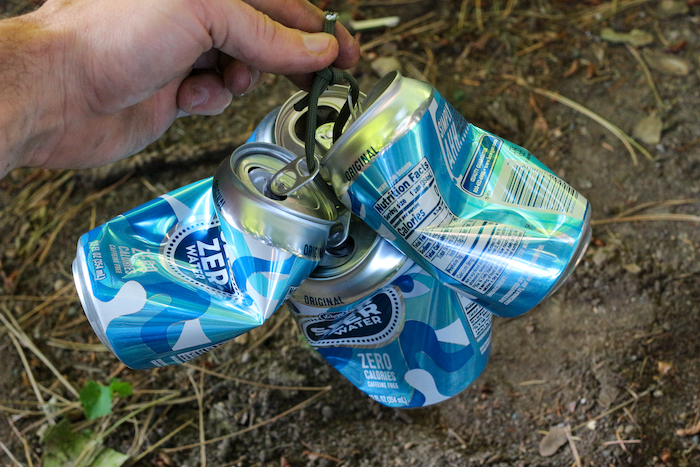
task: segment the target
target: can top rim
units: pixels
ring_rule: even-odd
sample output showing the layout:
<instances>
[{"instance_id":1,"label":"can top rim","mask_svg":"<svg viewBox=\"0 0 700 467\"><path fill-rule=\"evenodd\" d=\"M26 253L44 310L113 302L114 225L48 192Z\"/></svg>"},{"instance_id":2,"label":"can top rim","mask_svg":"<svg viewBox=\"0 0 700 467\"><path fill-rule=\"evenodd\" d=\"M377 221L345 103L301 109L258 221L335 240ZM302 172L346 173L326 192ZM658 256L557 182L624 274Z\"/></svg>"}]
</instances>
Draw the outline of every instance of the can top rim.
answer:
<instances>
[{"instance_id":1,"label":"can top rim","mask_svg":"<svg viewBox=\"0 0 700 467\"><path fill-rule=\"evenodd\" d=\"M297 158L293 153L279 146L273 144L260 142L242 144L231 156L229 164L230 169L238 183L244 187L250 197L274 209L284 211L317 223L333 223L337 218L337 214L334 204L319 192L313 190L306 186L302 187L279 200L266 195L251 181L251 174L253 170L260 169L260 174L272 176L289 162Z\"/></svg>"}]
</instances>

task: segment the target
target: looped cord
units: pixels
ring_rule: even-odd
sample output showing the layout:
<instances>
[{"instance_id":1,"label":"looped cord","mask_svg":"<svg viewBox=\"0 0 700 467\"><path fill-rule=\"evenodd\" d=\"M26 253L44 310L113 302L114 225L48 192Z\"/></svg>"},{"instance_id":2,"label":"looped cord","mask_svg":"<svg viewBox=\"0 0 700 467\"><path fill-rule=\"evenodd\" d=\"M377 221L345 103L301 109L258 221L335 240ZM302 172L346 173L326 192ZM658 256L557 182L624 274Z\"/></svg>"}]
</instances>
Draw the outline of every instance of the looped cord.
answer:
<instances>
[{"instance_id":1,"label":"looped cord","mask_svg":"<svg viewBox=\"0 0 700 467\"><path fill-rule=\"evenodd\" d=\"M317 121L318 101L323 92L331 85L347 82L350 87L350 95L353 103L357 103L359 98L359 85L353 76L344 70L329 66L316 72L316 76L310 93L297 103L294 107L297 112L308 106L307 115L307 128L305 138L305 153L309 170L315 170L316 160L314 156L316 142L315 136ZM333 142L338 139L351 114L350 103L346 101L339 114L333 130ZM324 32L334 35L335 30L335 24L338 14L326 11L324 23Z\"/></svg>"}]
</instances>

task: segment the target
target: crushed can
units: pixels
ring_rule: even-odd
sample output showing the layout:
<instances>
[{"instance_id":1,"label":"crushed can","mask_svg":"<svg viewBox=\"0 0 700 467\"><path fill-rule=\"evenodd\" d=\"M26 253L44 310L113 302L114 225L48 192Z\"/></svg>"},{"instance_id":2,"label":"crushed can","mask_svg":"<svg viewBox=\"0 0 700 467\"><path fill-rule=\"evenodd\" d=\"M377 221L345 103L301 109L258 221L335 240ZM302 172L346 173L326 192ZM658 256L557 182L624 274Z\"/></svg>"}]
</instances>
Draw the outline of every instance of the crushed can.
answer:
<instances>
[{"instance_id":1,"label":"crushed can","mask_svg":"<svg viewBox=\"0 0 700 467\"><path fill-rule=\"evenodd\" d=\"M310 345L357 387L376 401L391 407L402 408L427 406L443 401L461 392L478 377L486 365L490 352L492 315L483 307L443 286L439 282L355 217L350 222L349 234L344 243L335 248L328 248L320 264L292 295L287 304L301 332Z\"/></svg>"},{"instance_id":2,"label":"crushed can","mask_svg":"<svg viewBox=\"0 0 700 467\"><path fill-rule=\"evenodd\" d=\"M301 90L292 96L276 111L275 121L273 127L273 142L299 156L305 156L305 138L307 126L307 107L300 111L296 110L295 106L309 94ZM333 128L342 108L348 100L349 87L341 85L330 85L320 96L318 102L316 125L317 144L317 153L321 154L326 152L327 148L333 143L332 138ZM269 127L264 118L258 126L262 134L267 135ZM360 98L365 98L364 94L360 93ZM274 110L266 118L273 114Z\"/></svg>"},{"instance_id":3,"label":"crushed can","mask_svg":"<svg viewBox=\"0 0 700 467\"><path fill-rule=\"evenodd\" d=\"M211 177L174 190L117 217L81 236L73 266L73 275L80 299L91 326L99 338L123 363L134 369L147 369L184 363L239 335L263 324L291 291L302 282L316 266L321 255L297 256L242 232L225 236L214 203ZM294 200L269 203L250 194L243 215L259 215L269 221L277 211L285 218L295 211ZM335 216L333 208L318 197L318 224L328 231ZM259 209L253 213L252 204L259 202ZM310 222L310 213L306 211L301 214ZM313 248L322 249L325 243L321 242ZM227 191L216 196L227 196ZM230 164L228 158L222 165Z\"/></svg>"},{"instance_id":4,"label":"crushed can","mask_svg":"<svg viewBox=\"0 0 700 467\"><path fill-rule=\"evenodd\" d=\"M525 149L470 124L429 84L393 72L383 78L368 94L362 105L364 111L347 129L324 156L322 174L331 184L338 198L373 229L447 286L503 317L515 317L531 309L559 288L581 259L590 240L590 205L584 197L546 167Z\"/></svg>"}]
</instances>

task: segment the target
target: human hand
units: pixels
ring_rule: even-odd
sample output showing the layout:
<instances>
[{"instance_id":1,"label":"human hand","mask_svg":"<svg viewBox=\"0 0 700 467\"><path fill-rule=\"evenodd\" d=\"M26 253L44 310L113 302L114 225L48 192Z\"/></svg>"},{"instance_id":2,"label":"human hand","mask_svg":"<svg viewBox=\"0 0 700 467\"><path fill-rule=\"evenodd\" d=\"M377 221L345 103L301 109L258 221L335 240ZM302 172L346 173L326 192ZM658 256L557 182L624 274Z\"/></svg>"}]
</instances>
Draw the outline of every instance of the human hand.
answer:
<instances>
[{"instance_id":1,"label":"human hand","mask_svg":"<svg viewBox=\"0 0 700 467\"><path fill-rule=\"evenodd\" d=\"M214 115L224 110L234 94L242 94L260 82L265 72L289 75L292 81L303 87L310 83L311 73L333 63L342 69L351 66L359 59L359 47L347 31L340 26L335 38L327 34L306 32L323 30L323 13L305 0L56 0L50 0L34 13L0 22L0 55L2 61L3 45L15 44L14 59L5 61L18 67L25 82L7 84L14 77L10 73L0 74L0 114L3 110L3 90L7 95L6 106L14 112L25 112L20 118L0 117L0 158L5 156L0 175L16 166L40 166L49 168L84 167L101 165L136 153L162 135L179 114ZM3 147L3 127L7 136Z\"/></svg>"}]
</instances>

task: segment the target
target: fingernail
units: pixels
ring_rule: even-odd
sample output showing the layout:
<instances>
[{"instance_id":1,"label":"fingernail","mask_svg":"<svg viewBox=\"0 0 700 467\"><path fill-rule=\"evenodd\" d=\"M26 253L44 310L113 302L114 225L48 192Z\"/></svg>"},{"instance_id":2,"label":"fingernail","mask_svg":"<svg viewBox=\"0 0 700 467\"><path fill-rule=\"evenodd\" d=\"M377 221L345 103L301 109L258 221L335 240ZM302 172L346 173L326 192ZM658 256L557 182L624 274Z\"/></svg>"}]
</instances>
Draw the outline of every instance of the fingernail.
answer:
<instances>
[{"instance_id":1,"label":"fingernail","mask_svg":"<svg viewBox=\"0 0 700 467\"><path fill-rule=\"evenodd\" d=\"M325 51L329 47L331 38L330 34L320 33L313 34L303 34L303 39L304 43L308 50L315 53L320 53Z\"/></svg>"},{"instance_id":2,"label":"fingernail","mask_svg":"<svg viewBox=\"0 0 700 467\"><path fill-rule=\"evenodd\" d=\"M248 93L252 88L254 88L258 81L260 77L260 71L257 69L248 67L248 71L250 76L250 83L248 87L245 92L241 95L244 95Z\"/></svg>"},{"instance_id":3,"label":"fingernail","mask_svg":"<svg viewBox=\"0 0 700 467\"><path fill-rule=\"evenodd\" d=\"M194 87L192 90L191 108L194 108L202 104L207 100L209 96L208 92L204 88L200 87Z\"/></svg>"}]
</instances>

